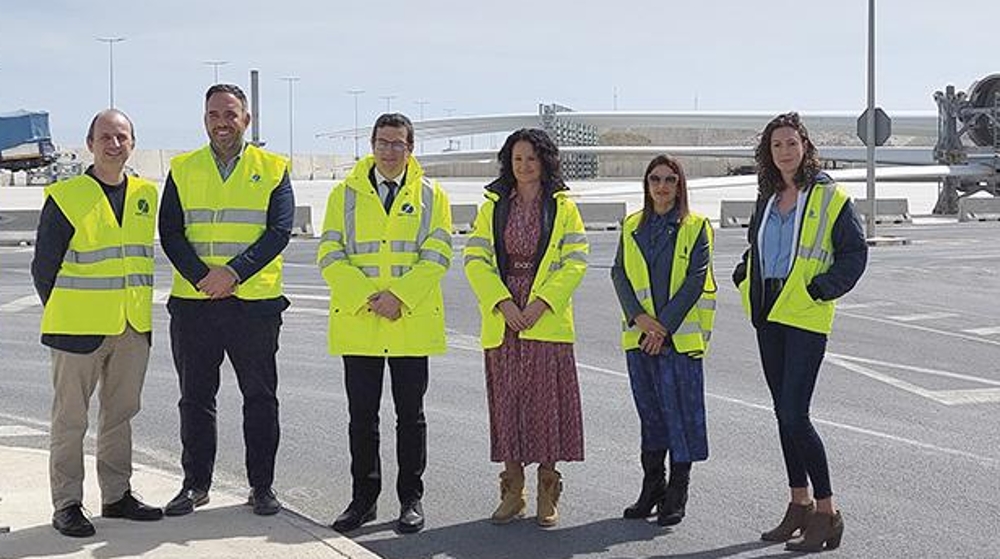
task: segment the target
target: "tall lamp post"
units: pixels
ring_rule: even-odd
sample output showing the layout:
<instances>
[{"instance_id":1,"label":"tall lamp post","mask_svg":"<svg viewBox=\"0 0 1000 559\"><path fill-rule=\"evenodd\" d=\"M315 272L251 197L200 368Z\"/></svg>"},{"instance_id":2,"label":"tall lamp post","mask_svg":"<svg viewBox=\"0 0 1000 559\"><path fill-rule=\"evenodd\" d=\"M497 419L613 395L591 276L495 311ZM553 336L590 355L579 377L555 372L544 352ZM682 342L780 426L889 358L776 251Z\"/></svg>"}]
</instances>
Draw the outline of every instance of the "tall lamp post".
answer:
<instances>
[{"instance_id":1,"label":"tall lamp post","mask_svg":"<svg viewBox=\"0 0 1000 559\"><path fill-rule=\"evenodd\" d=\"M358 130L358 97L366 91L363 90L353 89L346 92L354 97L354 160L359 161Z\"/></svg>"},{"instance_id":2,"label":"tall lamp post","mask_svg":"<svg viewBox=\"0 0 1000 559\"><path fill-rule=\"evenodd\" d=\"M294 132L293 123L293 101L294 97L293 95L294 83L301 80L296 75L279 78L288 83L288 102L289 134L289 178L291 178L293 167L294 150L293 145Z\"/></svg>"},{"instance_id":3,"label":"tall lamp post","mask_svg":"<svg viewBox=\"0 0 1000 559\"><path fill-rule=\"evenodd\" d=\"M228 64L228 61L220 60L210 60L208 61L203 61L203 64L208 65L213 67L213 74L214 78L213 85L219 83L219 67Z\"/></svg>"},{"instance_id":4,"label":"tall lamp post","mask_svg":"<svg viewBox=\"0 0 1000 559\"><path fill-rule=\"evenodd\" d=\"M109 50L109 108L115 108L114 97L114 44L126 40L122 37L100 37L95 40L108 44Z\"/></svg>"},{"instance_id":5,"label":"tall lamp post","mask_svg":"<svg viewBox=\"0 0 1000 559\"><path fill-rule=\"evenodd\" d=\"M397 97L396 95L383 95L379 97L384 100L385 100L386 104L386 113L392 112L391 111L391 101Z\"/></svg>"},{"instance_id":6,"label":"tall lamp post","mask_svg":"<svg viewBox=\"0 0 1000 559\"><path fill-rule=\"evenodd\" d=\"M419 118L421 122L424 120L424 107L430 102L425 100L418 100L414 102L419 108ZM420 147L420 153L423 154L424 152L424 142L421 138Z\"/></svg>"}]
</instances>

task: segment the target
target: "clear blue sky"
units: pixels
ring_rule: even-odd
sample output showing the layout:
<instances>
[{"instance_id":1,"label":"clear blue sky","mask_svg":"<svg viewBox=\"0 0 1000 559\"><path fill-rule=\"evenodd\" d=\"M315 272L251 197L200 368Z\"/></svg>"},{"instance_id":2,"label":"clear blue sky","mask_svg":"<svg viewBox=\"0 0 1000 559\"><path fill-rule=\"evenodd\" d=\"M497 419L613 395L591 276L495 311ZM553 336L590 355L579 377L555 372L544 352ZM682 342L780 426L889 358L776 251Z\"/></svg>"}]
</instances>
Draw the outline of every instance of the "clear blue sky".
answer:
<instances>
[{"instance_id":1,"label":"clear blue sky","mask_svg":"<svg viewBox=\"0 0 1000 559\"><path fill-rule=\"evenodd\" d=\"M220 69L220 79L247 86L251 67L261 70L262 133L272 150L288 150L288 86L278 78L294 74L302 79L295 86L295 151L349 153L349 143L314 138L317 132L351 127L354 116L349 88L367 91L359 100L360 124L367 125L387 104L380 96L393 95L392 108L419 118L418 100L426 100L425 117L536 111L538 102L556 102L581 110L611 110L616 88L620 110L678 110L698 108L717 110L860 110L865 101L866 0L615 0L510 0L503 2L424 0L343 1L289 0L278 1L0 0L0 113L20 108L48 110L55 141L66 146L80 146L89 118L108 103L108 47L94 38L120 35L127 40L115 46L116 104L135 120L140 148L193 148L203 143L202 96L214 76L207 60L228 60ZM931 94L951 82L963 90L977 78L1000 70L1000 61L989 54L993 32L982 22L1000 22L1000 1L879 0L878 5L878 101L887 109L935 109Z\"/></svg>"}]
</instances>

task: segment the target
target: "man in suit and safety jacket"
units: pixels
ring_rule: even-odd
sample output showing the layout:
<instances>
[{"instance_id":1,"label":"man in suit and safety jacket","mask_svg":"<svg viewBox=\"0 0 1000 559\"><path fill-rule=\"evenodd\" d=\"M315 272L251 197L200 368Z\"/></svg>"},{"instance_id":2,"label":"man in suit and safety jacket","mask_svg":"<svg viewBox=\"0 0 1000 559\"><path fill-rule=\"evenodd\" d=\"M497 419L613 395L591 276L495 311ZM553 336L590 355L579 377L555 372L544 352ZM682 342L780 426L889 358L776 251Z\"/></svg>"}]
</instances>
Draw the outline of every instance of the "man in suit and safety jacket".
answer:
<instances>
[{"instance_id":1,"label":"man in suit and safety jacket","mask_svg":"<svg viewBox=\"0 0 1000 559\"><path fill-rule=\"evenodd\" d=\"M257 515L275 514L282 508L272 488L279 435L276 358L282 311L290 305L283 294L281 253L289 241L294 213L294 197L285 159L243 141L250 118L245 94L236 85L215 84L206 92L204 122L211 142L200 149L174 158L165 184L159 226L162 246L174 267L173 286L167 307L171 317L171 347L182 394L179 402L184 480L181 490L164 509L168 516L186 515L208 502L217 445L216 398L220 381L220 366L226 354L233 366L243 398L245 461L250 490L249 503Z\"/></svg>"},{"instance_id":2,"label":"man in suit and safety jacket","mask_svg":"<svg viewBox=\"0 0 1000 559\"><path fill-rule=\"evenodd\" d=\"M349 431L353 485L351 503L332 525L335 530L347 533L376 518L376 503L381 489L378 418L384 368L388 361L397 420L396 432L398 471L396 487L401 509L396 526L401 533L417 532L424 527L422 475L426 464L426 425L422 401L428 385L428 356L445 352L444 309L440 284L452 258L450 204L441 185L426 178L412 151L415 142L412 122L400 113L381 114L374 126L371 138L372 154L359 161L346 179L331 190L317 260L330 291L329 353L343 356L350 421Z\"/></svg>"},{"instance_id":3,"label":"man in suit and safety jacket","mask_svg":"<svg viewBox=\"0 0 1000 559\"><path fill-rule=\"evenodd\" d=\"M96 531L82 511L84 471L83 441L87 430L90 398L97 388L100 407L97 443L97 473L102 495L102 517L138 520L159 520L163 511L145 504L131 494L132 454L131 420L140 410L142 388L150 354L153 274L153 242L158 190L151 182L124 174L125 165L134 147L134 127L125 113L110 108L95 115L87 134L87 146L94 156L94 164L82 175L48 186L40 219L31 271L36 289L44 305L41 328L43 344L51 348L54 395L52 409L49 468L54 528L67 537L89 537Z\"/></svg>"}]
</instances>

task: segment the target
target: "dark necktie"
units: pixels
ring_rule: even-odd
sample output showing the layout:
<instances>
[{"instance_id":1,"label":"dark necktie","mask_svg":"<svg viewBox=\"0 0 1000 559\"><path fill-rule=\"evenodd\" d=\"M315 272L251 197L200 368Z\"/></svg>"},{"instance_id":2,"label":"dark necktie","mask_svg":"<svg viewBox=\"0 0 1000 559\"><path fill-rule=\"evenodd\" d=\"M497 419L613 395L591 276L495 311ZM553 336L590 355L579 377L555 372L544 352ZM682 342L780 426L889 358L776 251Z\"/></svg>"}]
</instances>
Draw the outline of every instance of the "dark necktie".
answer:
<instances>
[{"instance_id":1,"label":"dark necktie","mask_svg":"<svg viewBox=\"0 0 1000 559\"><path fill-rule=\"evenodd\" d=\"M391 208L397 193L398 186L396 182L392 181L384 181L383 183L388 190L386 197L383 203L386 213L388 214Z\"/></svg>"}]
</instances>

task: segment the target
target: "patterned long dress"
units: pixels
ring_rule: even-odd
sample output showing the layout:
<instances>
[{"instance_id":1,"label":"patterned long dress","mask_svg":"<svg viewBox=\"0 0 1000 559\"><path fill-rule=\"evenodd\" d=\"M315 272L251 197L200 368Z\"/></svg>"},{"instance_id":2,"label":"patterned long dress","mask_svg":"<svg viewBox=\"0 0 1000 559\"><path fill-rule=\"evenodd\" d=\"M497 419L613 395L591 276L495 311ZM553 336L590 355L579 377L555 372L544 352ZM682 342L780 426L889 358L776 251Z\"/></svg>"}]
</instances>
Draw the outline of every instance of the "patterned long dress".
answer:
<instances>
[{"instance_id":1,"label":"patterned long dress","mask_svg":"<svg viewBox=\"0 0 1000 559\"><path fill-rule=\"evenodd\" d=\"M582 461L584 457L582 415L573 344L518 339L517 332L507 328L502 346L484 351L491 434L491 461L498 462L549 463L559 461ZM526 204L514 195L504 233L505 246L508 256L506 283L518 307L525 308L535 274L534 260L541 231L540 198Z\"/></svg>"}]
</instances>

